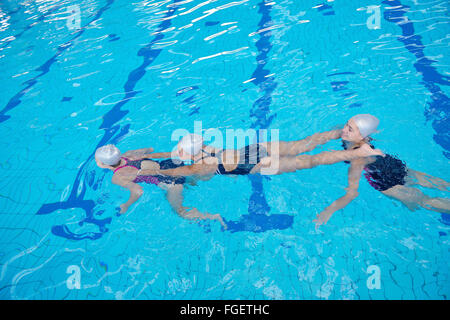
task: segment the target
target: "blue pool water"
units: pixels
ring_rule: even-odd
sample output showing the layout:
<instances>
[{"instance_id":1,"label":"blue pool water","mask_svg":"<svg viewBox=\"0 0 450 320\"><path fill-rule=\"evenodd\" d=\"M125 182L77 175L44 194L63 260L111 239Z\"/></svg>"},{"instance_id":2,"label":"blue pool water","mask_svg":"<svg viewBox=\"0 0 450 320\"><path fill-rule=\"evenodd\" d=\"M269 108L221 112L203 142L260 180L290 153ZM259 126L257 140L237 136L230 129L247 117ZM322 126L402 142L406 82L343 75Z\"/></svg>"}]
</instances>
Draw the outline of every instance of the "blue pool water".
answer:
<instances>
[{"instance_id":1,"label":"blue pool water","mask_svg":"<svg viewBox=\"0 0 450 320\"><path fill-rule=\"evenodd\" d=\"M111 183L111 174L96 167L93 155L98 146L114 142L122 151L146 147L169 152L174 145L170 134L181 127L193 131L195 121L202 121L203 129L279 129L279 140L294 140L338 126L357 113L372 113L382 121L374 144L386 152L398 155L409 167L450 181L450 122L448 49L450 4L446 0L358 1L264 1L260 0L174 1L130 1L108 0L74 1L5 1L0 2L0 67L1 73L0 110L1 157L0 166L0 299L448 299L450 292L450 220L446 215L422 209L414 212L386 197L361 180L358 198L333 216L329 223L316 231L312 219L346 190L347 166L342 163L273 177L219 177L185 188L185 204L212 213L220 213L228 223L229 231L223 231L217 223L196 223L184 220L172 212L161 189L146 184L144 196L123 216L117 216L116 207L127 200L128 193ZM380 288L369 286L373 268L379 271ZM339 142L332 142L318 151L339 149ZM428 195L448 197L448 193L423 189ZM70 286L73 275L79 275L79 288Z\"/></svg>"}]
</instances>

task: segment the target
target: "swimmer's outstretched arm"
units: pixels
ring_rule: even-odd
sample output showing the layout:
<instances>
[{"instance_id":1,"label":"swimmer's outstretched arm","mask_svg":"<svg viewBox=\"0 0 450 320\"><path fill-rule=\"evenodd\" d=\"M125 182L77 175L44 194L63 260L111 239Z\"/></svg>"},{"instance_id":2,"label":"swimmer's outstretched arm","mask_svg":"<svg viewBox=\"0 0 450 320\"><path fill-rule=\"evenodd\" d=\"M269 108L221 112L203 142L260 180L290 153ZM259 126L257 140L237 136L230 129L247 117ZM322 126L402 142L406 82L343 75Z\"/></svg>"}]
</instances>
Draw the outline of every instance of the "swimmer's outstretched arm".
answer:
<instances>
[{"instance_id":1,"label":"swimmer's outstretched arm","mask_svg":"<svg viewBox=\"0 0 450 320\"><path fill-rule=\"evenodd\" d=\"M170 152L157 152L159 153L154 153L148 154L144 157L147 158L156 159L159 158L165 158L169 159L172 158L172 153Z\"/></svg>"},{"instance_id":2,"label":"swimmer's outstretched arm","mask_svg":"<svg viewBox=\"0 0 450 320\"><path fill-rule=\"evenodd\" d=\"M129 190L130 192L130 196L127 202L121 205L120 206L120 213L122 214L126 212L131 205L135 202L142 196L143 192L143 190L141 186L131 181L120 178L121 177L117 178L113 176L112 181L115 184L123 187Z\"/></svg>"},{"instance_id":3,"label":"swimmer's outstretched arm","mask_svg":"<svg viewBox=\"0 0 450 320\"><path fill-rule=\"evenodd\" d=\"M141 169L140 174L143 175L153 175L158 174L172 176L192 176L196 175L201 176L213 174L217 168L217 164L194 164L192 165L179 167L172 169L158 170L157 173L154 169L150 170Z\"/></svg>"},{"instance_id":4,"label":"swimmer's outstretched arm","mask_svg":"<svg viewBox=\"0 0 450 320\"><path fill-rule=\"evenodd\" d=\"M264 175L276 175L289 172L293 172L299 170L313 168L319 165L325 165L334 164L343 161L352 161L361 158L365 158L378 155L383 156L382 150L376 149L372 149L366 144L357 149L347 150L343 150L328 152L324 152L314 155L301 155L294 157L279 157L276 155L263 158L252 170L250 173L260 173Z\"/></svg>"},{"instance_id":5,"label":"swimmer's outstretched arm","mask_svg":"<svg viewBox=\"0 0 450 320\"><path fill-rule=\"evenodd\" d=\"M295 141L279 141L263 142L261 143L266 149L270 156L293 156L310 151L314 149L319 145L323 145L332 140L339 139L342 134L342 130L340 129L333 130L324 132L316 133L303 139Z\"/></svg>"},{"instance_id":6,"label":"swimmer's outstretched arm","mask_svg":"<svg viewBox=\"0 0 450 320\"><path fill-rule=\"evenodd\" d=\"M152 148L141 148L143 149L132 150L128 151L123 154L123 156L129 158L133 160L140 160L146 158L156 159L159 158L171 158L172 154L171 152L165 152L153 153L154 149Z\"/></svg>"},{"instance_id":7,"label":"swimmer's outstretched arm","mask_svg":"<svg viewBox=\"0 0 450 320\"><path fill-rule=\"evenodd\" d=\"M330 141L335 140L341 138L342 133L342 129L333 130L324 132L316 133L301 140L297 141L295 146L293 148L296 153L292 155L308 152L314 150L317 146L325 144Z\"/></svg>"},{"instance_id":8,"label":"swimmer's outstretched arm","mask_svg":"<svg viewBox=\"0 0 450 320\"><path fill-rule=\"evenodd\" d=\"M358 159L353 161L352 160L348 173L348 186L346 189L346 194L340 198L335 201L323 211L319 214L314 221L317 229L320 225L328 223L327 222L333 214L335 212L345 207L358 196L358 192L359 182L363 169L366 163L365 159Z\"/></svg>"},{"instance_id":9,"label":"swimmer's outstretched arm","mask_svg":"<svg viewBox=\"0 0 450 320\"><path fill-rule=\"evenodd\" d=\"M153 152L155 150L152 148L143 148L139 149L126 151L123 155L125 157L131 157L135 158L149 154Z\"/></svg>"},{"instance_id":10,"label":"swimmer's outstretched arm","mask_svg":"<svg viewBox=\"0 0 450 320\"><path fill-rule=\"evenodd\" d=\"M332 164L343 161L351 161L355 160L359 158L364 158L372 156L384 156L383 152L379 149L372 149L369 145L365 144L358 149L348 150L343 150L328 152L323 152L312 156L312 162L311 160L313 166L322 165ZM301 157L307 157L305 156L298 156L297 159L301 159Z\"/></svg>"}]
</instances>

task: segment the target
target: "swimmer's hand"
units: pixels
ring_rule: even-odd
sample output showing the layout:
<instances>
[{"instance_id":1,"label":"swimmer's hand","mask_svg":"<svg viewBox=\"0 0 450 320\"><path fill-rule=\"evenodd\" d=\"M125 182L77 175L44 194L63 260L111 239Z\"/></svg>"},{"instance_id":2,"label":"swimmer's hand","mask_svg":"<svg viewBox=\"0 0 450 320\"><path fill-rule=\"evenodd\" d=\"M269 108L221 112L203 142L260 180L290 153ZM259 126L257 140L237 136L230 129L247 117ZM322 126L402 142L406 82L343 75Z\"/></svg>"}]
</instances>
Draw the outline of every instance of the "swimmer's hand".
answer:
<instances>
[{"instance_id":1,"label":"swimmer's hand","mask_svg":"<svg viewBox=\"0 0 450 320\"><path fill-rule=\"evenodd\" d=\"M267 167L271 165L271 158L269 157L264 157L264 158L260 160L260 162L263 167Z\"/></svg>"},{"instance_id":2,"label":"swimmer's hand","mask_svg":"<svg viewBox=\"0 0 450 320\"><path fill-rule=\"evenodd\" d=\"M271 165L271 157L269 156L262 158L252 169L250 172L252 174L259 171L261 169L259 168L264 168L272 166Z\"/></svg>"},{"instance_id":3,"label":"swimmer's hand","mask_svg":"<svg viewBox=\"0 0 450 320\"><path fill-rule=\"evenodd\" d=\"M315 228L316 230L322 225L326 224L332 215L334 213L326 210L317 215L315 220L312 221L315 222Z\"/></svg>"},{"instance_id":4,"label":"swimmer's hand","mask_svg":"<svg viewBox=\"0 0 450 320\"><path fill-rule=\"evenodd\" d=\"M122 214L126 213L127 209L128 211L129 206L125 204L121 204L120 207L120 212L118 213Z\"/></svg>"},{"instance_id":5,"label":"swimmer's hand","mask_svg":"<svg viewBox=\"0 0 450 320\"><path fill-rule=\"evenodd\" d=\"M210 214L206 212L205 213L201 213L197 208L183 207L181 215L186 218L193 220L203 220L207 219L212 220L218 220L222 226L226 231L227 226L224 222L220 214Z\"/></svg>"}]
</instances>

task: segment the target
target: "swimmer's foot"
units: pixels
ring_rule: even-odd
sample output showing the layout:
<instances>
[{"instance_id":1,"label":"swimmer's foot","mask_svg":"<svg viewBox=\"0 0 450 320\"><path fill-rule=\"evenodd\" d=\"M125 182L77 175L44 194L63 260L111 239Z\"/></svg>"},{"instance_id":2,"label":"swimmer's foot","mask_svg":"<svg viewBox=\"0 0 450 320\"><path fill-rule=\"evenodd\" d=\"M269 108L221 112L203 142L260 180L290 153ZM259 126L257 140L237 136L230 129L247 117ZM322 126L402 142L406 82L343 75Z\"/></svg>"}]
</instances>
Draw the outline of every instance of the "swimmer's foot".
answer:
<instances>
[{"instance_id":1,"label":"swimmer's foot","mask_svg":"<svg viewBox=\"0 0 450 320\"><path fill-rule=\"evenodd\" d=\"M184 208L184 212L182 215L187 218L189 219L196 220L207 220L205 219L212 220L218 220L222 226L226 231L227 226L224 222L220 214L210 214L206 212L204 214L200 212L197 208L193 208L189 211L185 210L190 208Z\"/></svg>"},{"instance_id":2,"label":"swimmer's foot","mask_svg":"<svg viewBox=\"0 0 450 320\"><path fill-rule=\"evenodd\" d=\"M432 187L438 189L442 191L450 191L448 190L450 187L450 183L446 182L445 180L427 175L425 178L427 180L431 183Z\"/></svg>"},{"instance_id":3,"label":"swimmer's foot","mask_svg":"<svg viewBox=\"0 0 450 320\"><path fill-rule=\"evenodd\" d=\"M218 214L213 214L215 215L211 215L211 218L215 220L218 220L224 229L227 230L227 226L220 215Z\"/></svg>"},{"instance_id":4,"label":"swimmer's foot","mask_svg":"<svg viewBox=\"0 0 450 320\"><path fill-rule=\"evenodd\" d=\"M445 198L442 198L436 197L434 198L430 198L424 201L422 205L425 209L431 210L442 213L450 214L450 200Z\"/></svg>"},{"instance_id":5,"label":"swimmer's foot","mask_svg":"<svg viewBox=\"0 0 450 320\"><path fill-rule=\"evenodd\" d=\"M413 170L410 169L412 173L412 176L417 180L414 182L424 187L441 190L442 191L449 191L450 185L450 183L440 178L435 177L422 172L417 171Z\"/></svg>"}]
</instances>

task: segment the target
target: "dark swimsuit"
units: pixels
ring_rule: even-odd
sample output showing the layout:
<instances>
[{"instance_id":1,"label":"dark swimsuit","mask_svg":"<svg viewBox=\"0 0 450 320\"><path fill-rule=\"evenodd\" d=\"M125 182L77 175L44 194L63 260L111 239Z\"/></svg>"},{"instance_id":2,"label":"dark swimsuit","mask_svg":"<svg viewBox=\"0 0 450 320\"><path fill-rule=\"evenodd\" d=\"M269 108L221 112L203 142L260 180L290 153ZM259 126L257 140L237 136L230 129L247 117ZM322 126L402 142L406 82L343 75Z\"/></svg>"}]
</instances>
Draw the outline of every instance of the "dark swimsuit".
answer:
<instances>
[{"instance_id":1,"label":"dark swimsuit","mask_svg":"<svg viewBox=\"0 0 450 320\"><path fill-rule=\"evenodd\" d=\"M386 157L380 156L375 156L376 160L369 164L364 167L364 175L372 187L379 191L384 191L393 187L397 185L404 185L407 174L407 168L405 163L399 159L386 153ZM347 151L347 147L344 141L342 141L342 147ZM372 149L374 149L373 145L369 144ZM347 163L351 162L345 161Z\"/></svg>"},{"instance_id":2,"label":"dark swimsuit","mask_svg":"<svg viewBox=\"0 0 450 320\"><path fill-rule=\"evenodd\" d=\"M175 177L159 175L138 175L132 182L138 183L143 182L157 185L160 183L167 183L184 184L186 179L185 177ZM130 160L124 157L122 157L126 162L126 164L115 169L114 173L120 169L126 167L133 167L139 170L141 169L141 165L142 161L150 160L159 163L160 167L162 170L166 169L170 169L179 167L184 166L184 163L177 164L173 163L172 159L169 159L161 161L156 161L150 158L146 158L139 160Z\"/></svg>"},{"instance_id":3,"label":"dark swimsuit","mask_svg":"<svg viewBox=\"0 0 450 320\"><path fill-rule=\"evenodd\" d=\"M260 159L266 157L268 154L266 149L258 144L252 144L238 150L239 152L239 161L238 165L234 170L230 171L226 171L221 159L221 156L224 150L221 150L217 153L209 153L204 150L201 150L209 155L207 156L216 157L219 162L218 167L215 174L222 175L248 175L255 165L259 163Z\"/></svg>"}]
</instances>

